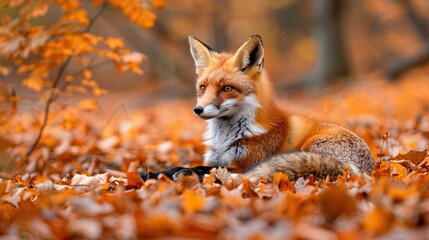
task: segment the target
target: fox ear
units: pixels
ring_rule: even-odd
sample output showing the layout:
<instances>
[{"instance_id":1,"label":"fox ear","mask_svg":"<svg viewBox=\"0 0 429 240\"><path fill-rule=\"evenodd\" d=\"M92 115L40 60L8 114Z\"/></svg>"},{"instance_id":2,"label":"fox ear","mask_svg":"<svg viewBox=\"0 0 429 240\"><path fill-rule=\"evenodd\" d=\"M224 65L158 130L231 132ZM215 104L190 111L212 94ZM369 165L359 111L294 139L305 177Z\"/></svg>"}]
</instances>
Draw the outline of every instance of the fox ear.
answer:
<instances>
[{"instance_id":1,"label":"fox ear","mask_svg":"<svg viewBox=\"0 0 429 240\"><path fill-rule=\"evenodd\" d=\"M212 54L216 52L211 48L199 40L195 37L191 35L188 38L190 46L190 51L195 63L196 71L197 74L199 74L203 68L207 67L212 61Z\"/></svg>"},{"instance_id":2,"label":"fox ear","mask_svg":"<svg viewBox=\"0 0 429 240\"><path fill-rule=\"evenodd\" d=\"M258 72L262 72L264 63L264 51L263 47L262 38L258 35L253 35L238 49L235 55L235 65L242 71L250 69L254 69Z\"/></svg>"}]
</instances>

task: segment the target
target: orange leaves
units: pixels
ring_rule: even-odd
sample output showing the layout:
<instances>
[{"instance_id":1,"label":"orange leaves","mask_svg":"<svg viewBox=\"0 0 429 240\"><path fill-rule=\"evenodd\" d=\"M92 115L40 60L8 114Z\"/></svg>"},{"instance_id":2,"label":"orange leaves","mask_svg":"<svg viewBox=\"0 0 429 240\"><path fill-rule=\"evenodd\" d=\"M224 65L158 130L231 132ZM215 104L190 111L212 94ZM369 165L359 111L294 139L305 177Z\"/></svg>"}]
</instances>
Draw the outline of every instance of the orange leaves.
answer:
<instances>
[{"instance_id":1,"label":"orange leaves","mask_svg":"<svg viewBox=\"0 0 429 240\"><path fill-rule=\"evenodd\" d=\"M388 212L382 209L376 207L370 211L366 214L365 215L363 219L363 226L365 230L373 234L378 235L383 233L389 231L392 225L392 220L393 216Z\"/></svg>"},{"instance_id":2,"label":"orange leaves","mask_svg":"<svg viewBox=\"0 0 429 240\"><path fill-rule=\"evenodd\" d=\"M395 163L390 163L390 175L395 177L399 179L401 179L407 176L408 174L408 173L407 169L402 166L401 164Z\"/></svg>"},{"instance_id":3,"label":"orange leaves","mask_svg":"<svg viewBox=\"0 0 429 240\"><path fill-rule=\"evenodd\" d=\"M35 154L29 161L20 176L0 177L0 233L12 228L22 232L30 232L36 236L51 236L61 238L82 238L90 236L101 238L194 238L232 239L255 238L322 238L355 239L388 238L400 230L406 239L427 226L427 203L429 178L425 159L416 165L424 156L413 152L403 154L395 160L380 161L371 178L343 177L334 182L315 181L313 177L301 178L294 182L282 173L275 174L272 182L267 181L254 183L238 174L231 173L226 169L217 169L200 183L195 176L181 176L177 182L163 177L142 181L134 169L146 171L165 169L173 164L184 166L201 165L203 152L200 135L204 128L204 122L196 121L192 113L192 102L158 103L143 112L114 115L114 123L106 124L106 118L97 119L82 109L65 109L51 115L53 126L48 130ZM14 143L10 148L15 153L20 146L28 144L25 140L34 133L33 126L37 124L32 118L17 114L10 117L9 125L2 129L2 136L8 136ZM94 74L89 70L81 74L83 78L90 80ZM43 235L34 230L34 225L45 229ZM165 112L167 108L175 111Z\"/></svg>"},{"instance_id":4,"label":"orange leaves","mask_svg":"<svg viewBox=\"0 0 429 240\"><path fill-rule=\"evenodd\" d=\"M284 191L289 190L292 186L292 184L288 181L288 177L286 174L279 172L275 174L274 173L273 180L273 184L278 187L280 191Z\"/></svg>"},{"instance_id":5,"label":"orange leaves","mask_svg":"<svg viewBox=\"0 0 429 240\"><path fill-rule=\"evenodd\" d=\"M175 219L161 212L157 213L155 213L144 215L136 215L137 224L138 228L136 229L140 232L139 234L144 237L150 238L151 237L170 236L179 230L180 223Z\"/></svg>"},{"instance_id":6,"label":"orange leaves","mask_svg":"<svg viewBox=\"0 0 429 240\"><path fill-rule=\"evenodd\" d=\"M10 71L7 67L0 65L0 75L6 76L9 75Z\"/></svg>"},{"instance_id":7,"label":"orange leaves","mask_svg":"<svg viewBox=\"0 0 429 240\"><path fill-rule=\"evenodd\" d=\"M20 15L27 18L33 18L42 16L46 14L48 10L49 6L47 2L41 2L37 2L37 3L33 5L27 5L21 9L20 10Z\"/></svg>"},{"instance_id":8,"label":"orange leaves","mask_svg":"<svg viewBox=\"0 0 429 240\"><path fill-rule=\"evenodd\" d=\"M183 197L181 204L181 207L185 214L186 213L192 213L200 211L204 207L205 203L205 200L195 192L187 189L186 188L182 194L182 198Z\"/></svg>"},{"instance_id":9,"label":"orange leaves","mask_svg":"<svg viewBox=\"0 0 429 240\"><path fill-rule=\"evenodd\" d=\"M406 160L410 161L414 164L420 164L425 158L429 157L427 150L428 149L425 149L421 151L411 150L408 152L404 154L399 154L395 157L391 159L395 160Z\"/></svg>"},{"instance_id":10,"label":"orange leaves","mask_svg":"<svg viewBox=\"0 0 429 240\"><path fill-rule=\"evenodd\" d=\"M356 214L357 210L356 203L353 197L348 194L346 188L341 185L332 185L320 195L320 208L322 213L327 221L330 222L341 216L351 217Z\"/></svg>"},{"instance_id":11,"label":"orange leaves","mask_svg":"<svg viewBox=\"0 0 429 240\"><path fill-rule=\"evenodd\" d=\"M124 47L124 43L122 39L119 38L109 37L108 38L104 40L105 44L111 49L114 50L119 48L123 48Z\"/></svg>"},{"instance_id":12,"label":"orange leaves","mask_svg":"<svg viewBox=\"0 0 429 240\"><path fill-rule=\"evenodd\" d=\"M163 9L165 6L165 0L152 0L152 3L153 7L157 8L158 9Z\"/></svg>"},{"instance_id":13,"label":"orange leaves","mask_svg":"<svg viewBox=\"0 0 429 240\"><path fill-rule=\"evenodd\" d=\"M145 59L145 56L143 54L136 52L131 52L127 54L125 54L122 56L122 60L124 63L121 70L124 71L131 71L137 74L142 75L143 73L139 66L141 62Z\"/></svg>"},{"instance_id":14,"label":"orange leaves","mask_svg":"<svg viewBox=\"0 0 429 240\"><path fill-rule=\"evenodd\" d=\"M70 11L79 8L80 4L79 0L54 0L55 3L58 4L63 11Z\"/></svg>"},{"instance_id":15,"label":"orange leaves","mask_svg":"<svg viewBox=\"0 0 429 240\"><path fill-rule=\"evenodd\" d=\"M85 26L89 24L88 14L87 11L86 11L82 9L79 9L69 13L67 11L59 21L59 23L64 24L76 24L79 26Z\"/></svg>"},{"instance_id":16,"label":"orange leaves","mask_svg":"<svg viewBox=\"0 0 429 240\"><path fill-rule=\"evenodd\" d=\"M89 33L90 28L109 4L119 8L133 21L146 28L152 27L156 18L154 13L145 2L140 0L110 1L97 0L93 2L94 11L88 11L85 1L77 0L56 0L52 1L42 0L40 1L9 1L4 7L17 8L13 10L19 12L19 17L12 14L6 8L5 16L0 19L0 57L13 62L17 68L17 74L24 75L23 85L32 90L45 94L46 87L51 87L64 89L69 93L86 93L87 86L93 94L97 96L105 94L106 90L100 88L95 80L97 76L92 76L91 68L103 62L103 58L111 60L119 73L123 73L129 71L140 75L144 73L140 67L145 55L126 49L124 42L121 38L109 37L105 38ZM42 16L48 13L50 9L57 9L61 9L60 14L53 23L45 25L34 24L30 19ZM58 76L64 71L59 68L67 68L69 63L81 65L82 70L74 73L67 72L67 76ZM7 66L0 65L0 74L8 76L11 68ZM152 5L156 8L162 8L165 3L161 1L155 1ZM82 87L79 81L72 81L79 78L83 76ZM53 91L55 96L63 91ZM68 82L63 87L61 82Z\"/></svg>"},{"instance_id":17,"label":"orange leaves","mask_svg":"<svg viewBox=\"0 0 429 240\"><path fill-rule=\"evenodd\" d=\"M45 84L43 83L45 83L43 79L44 78L42 78L38 76L31 76L23 80L23 85L30 89L34 90L39 92L40 91L42 90Z\"/></svg>"},{"instance_id":18,"label":"orange leaves","mask_svg":"<svg viewBox=\"0 0 429 240\"><path fill-rule=\"evenodd\" d=\"M133 172L127 172L127 179L128 183L127 184L127 188L139 188L143 185L143 181L142 180L138 174L139 173Z\"/></svg>"},{"instance_id":19,"label":"orange leaves","mask_svg":"<svg viewBox=\"0 0 429 240\"><path fill-rule=\"evenodd\" d=\"M96 46L103 38L88 33L76 34L71 34L67 34L60 38L55 39L48 42L45 46L43 54L43 58L47 60L50 59L58 59L57 61L61 62L63 60L67 57L74 56L78 56L86 54L94 53L96 50Z\"/></svg>"},{"instance_id":20,"label":"orange leaves","mask_svg":"<svg viewBox=\"0 0 429 240\"><path fill-rule=\"evenodd\" d=\"M79 108L86 111L91 112L96 112L99 108L99 104L96 100L92 99L84 99L79 102Z\"/></svg>"},{"instance_id":21,"label":"orange leaves","mask_svg":"<svg viewBox=\"0 0 429 240\"><path fill-rule=\"evenodd\" d=\"M144 28L149 28L153 27L156 19L155 13L144 5L141 0L109 0L108 2L113 6L118 7L123 13L129 17L131 21L139 25ZM161 8L163 3L161 1L157 1L154 3L154 7Z\"/></svg>"},{"instance_id":22,"label":"orange leaves","mask_svg":"<svg viewBox=\"0 0 429 240\"><path fill-rule=\"evenodd\" d=\"M17 211L17 209L12 205L8 203L0 203L0 229L6 225L10 224Z\"/></svg>"}]
</instances>

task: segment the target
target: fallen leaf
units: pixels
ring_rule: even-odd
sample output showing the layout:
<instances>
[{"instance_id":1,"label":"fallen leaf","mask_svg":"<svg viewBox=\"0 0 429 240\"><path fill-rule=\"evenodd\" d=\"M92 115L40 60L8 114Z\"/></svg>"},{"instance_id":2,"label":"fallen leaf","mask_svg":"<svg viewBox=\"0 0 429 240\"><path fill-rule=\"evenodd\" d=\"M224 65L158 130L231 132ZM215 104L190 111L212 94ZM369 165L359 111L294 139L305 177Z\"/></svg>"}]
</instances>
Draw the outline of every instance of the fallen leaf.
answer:
<instances>
[{"instance_id":1,"label":"fallen leaf","mask_svg":"<svg viewBox=\"0 0 429 240\"><path fill-rule=\"evenodd\" d=\"M388 212L380 208L376 207L364 215L363 220L363 224L364 230L372 234L379 235L388 231L389 231L392 225L392 215Z\"/></svg>"},{"instance_id":2,"label":"fallen leaf","mask_svg":"<svg viewBox=\"0 0 429 240\"><path fill-rule=\"evenodd\" d=\"M193 191L187 189L186 188L182 194L182 197L181 208L184 212L185 213L192 213L200 211L205 205L205 202L203 198Z\"/></svg>"},{"instance_id":3,"label":"fallen leaf","mask_svg":"<svg viewBox=\"0 0 429 240\"><path fill-rule=\"evenodd\" d=\"M127 172L126 174L127 182L126 189L136 188L137 189L143 186L144 183L140 176L137 172Z\"/></svg>"},{"instance_id":4,"label":"fallen leaf","mask_svg":"<svg viewBox=\"0 0 429 240\"><path fill-rule=\"evenodd\" d=\"M408 160L415 164L416 165L420 164L425 158L429 156L427 152L427 149L425 149L421 151L411 150L408 152L404 154L399 154L395 157L391 159L394 160L404 160L402 159Z\"/></svg>"},{"instance_id":5,"label":"fallen leaf","mask_svg":"<svg viewBox=\"0 0 429 240\"><path fill-rule=\"evenodd\" d=\"M320 195L320 208L322 213L326 220L330 223L340 216L350 217L357 213L356 203L355 199L348 194L345 186L341 185L330 185L328 189L321 194Z\"/></svg>"},{"instance_id":6,"label":"fallen leaf","mask_svg":"<svg viewBox=\"0 0 429 240\"><path fill-rule=\"evenodd\" d=\"M107 182L108 174L109 173L105 173L103 174L99 174L92 176L87 176L83 174L75 174L72 179L70 185L75 187L75 190L78 191L84 192L93 189L93 190L105 183Z\"/></svg>"},{"instance_id":7,"label":"fallen leaf","mask_svg":"<svg viewBox=\"0 0 429 240\"><path fill-rule=\"evenodd\" d=\"M402 179L408 175L408 173L407 169L400 164L396 163L390 163L390 175L399 178L397 179Z\"/></svg>"},{"instance_id":8,"label":"fallen leaf","mask_svg":"<svg viewBox=\"0 0 429 240\"><path fill-rule=\"evenodd\" d=\"M85 219L78 219L69 221L67 225L67 230L75 236L79 238L100 239L102 235L103 230L101 222L96 219L87 219L83 218Z\"/></svg>"}]
</instances>

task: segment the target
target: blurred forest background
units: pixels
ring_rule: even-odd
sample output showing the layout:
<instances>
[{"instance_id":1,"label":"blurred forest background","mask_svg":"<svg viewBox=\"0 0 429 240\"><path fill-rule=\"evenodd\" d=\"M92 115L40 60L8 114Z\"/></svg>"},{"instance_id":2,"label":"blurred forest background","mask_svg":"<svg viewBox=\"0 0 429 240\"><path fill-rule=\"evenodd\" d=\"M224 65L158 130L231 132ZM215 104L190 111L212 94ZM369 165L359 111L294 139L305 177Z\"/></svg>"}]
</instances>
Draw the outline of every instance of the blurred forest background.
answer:
<instances>
[{"instance_id":1,"label":"blurred forest background","mask_svg":"<svg viewBox=\"0 0 429 240\"><path fill-rule=\"evenodd\" d=\"M120 75L108 64L100 65L92 71L100 86L122 98L122 94L131 98L132 104L138 107L150 104L155 98L162 97L170 98L194 96L194 68L187 41L187 36L192 34L218 51L235 51L250 35L257 34L261 35L265 44L266 58L266 68L277 87L278 93L284 95L286 91L302 87L316 89L328 86L335 82L359 82L365 80L369 74L377 73L379 77L391 81L398 80L412 68L425 63L429 60L429 2L424 0L380 0L376 1L364 0L360 1L350 0L313 1L283 0L268 1L252 0L235 1L221 0L214 1L192 0L168 0L163 10L156 12L157 18L155 26L151 29L144 29L136 24L132 24L118 9L108 7L91 28L91 33L102 36L110 36L122 38L129 49L146 54L147 58L142 64L143 76L127 73ZM21 87L18 79L22 78L12 73L1 80L11 85L20 97L31 99L34 95ZM38 24L49 23L57 17L58 12L51 11L36 20ZM66 71L71 72L77 67L71 64ZM92 15L96 9L88 9Z\"/></svg>"}]
</instances>

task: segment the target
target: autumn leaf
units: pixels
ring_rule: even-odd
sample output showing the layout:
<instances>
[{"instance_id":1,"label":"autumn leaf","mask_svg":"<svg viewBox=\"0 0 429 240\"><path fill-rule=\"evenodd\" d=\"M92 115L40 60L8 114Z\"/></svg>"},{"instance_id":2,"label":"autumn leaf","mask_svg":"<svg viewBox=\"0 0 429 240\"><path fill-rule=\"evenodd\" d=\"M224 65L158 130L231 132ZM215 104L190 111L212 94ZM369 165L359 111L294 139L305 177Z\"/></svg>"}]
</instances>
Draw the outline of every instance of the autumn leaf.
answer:
<instances>
[{"instance_id":1,"label":"autumn leaf","mask_svg":"<svg viewBox=\"0 0 429 240\"><path fill-rule=\"evenodd\" d=\"M353 197L348 194L344 186L340 185L332 185L320 195L320 208L322 213L326 220L330 223L340 216L344 215L349 217L354 215L357 210L356 206L356 202Z\"/></svg>"},{"instance_id":2,"label":"autumn leaf","mask_svg":"<svg viewBox=\"0 0 429 240\"><path fill-rule=\"evenodd\" d=\"M79 108L85 111L92 112L96 112L99 108L99 103L94 99L84 99L79 102Z\"/></svg>"},{"instance_id":3,"label":"autumn leaf","mask_svg":"<svg viewBox=\"0 0 429 240\"><path fill-rule=\"evenodd\" d=\"M127 184L126 188L128 189L133 188L137 188L137 189L141 187L144 183L143 181L137 172L127 172Z\"/></svg>"},{"instance_id":4,"label":"autumn leaf","mask_svg":"<svg viewBox=\"0 0 429 240\"><path fill-rule=\"evenodd\" d=\"M100 186L107 182L108 174L109 173L105 173L103 174L99 174L92 176L87 176L83 174L75 174L71 180L71 185L75 186L75 190L83 192L83 191L87 191L90 189L94 190Z\"/></svg>"},{"instance_id":5,"label":"autumn leaf","mask_svg":"<svg viewBox=\"0 0 429 240\"><path fill-rule=\"evenodd\" d=\"M163 9L165 6L165 0L152 0L152 4L155 8L159 9Z\"/></svg>"},{"instance_id":6,"label":"autumn leaf","mask_svg":"<svg viewBox=\"0 0 429 240\"><path fill-rule=\"evenodd\" d=\"M384 210L377 207L376 207L370 211L366 214L364 215L363 220L363 224L364 230L376 235L379 235L386 232L390 230L390 228L392 225L392 215L388 212Z\"/></svg>"},{"instance_id":7,"label":"autumn leaf","mask_svg":"<svg viewBox=\"0 0 429 240\"><path fill-rule=\"evenodd\" d=\"M243 179L242 182L242 189L241 191L243 198L249 198L258 196L258 195L255 191L253 184L251 183L249 179Z\"/></svg>"},{"instance_id":8,"label":"autumn leaf","mask_svg":"<svg viewBox=\"0 0 429 240\"><path fill-rule=\"evenodd\" d=\"M23 85L30 89L34 90L39 92L40 91L43 89L44 85L44 81L41 77L37 76L31 76L23 80Z\"/></svg>"},{"instance_id":9,"label":"autumn leaf","mask_svg":"<svg viewBox=\"0 0 429 240\"><path fill-rule=\"evenodd\" d=\"M407 176L408 174L408 173L407 169L400 164L396 163L390 163L390 175L393 176L397 177L397 178L401 179Z\"/></svg>"},{"instance_id":10,"label":"autumn leaf","mask_svg":"<svg viewBox=\"0 0 429 240\"><path fill-rule=\"evenodd\" d=\"M421 151L413 150L411 150L408 152L404 154L399 154L395 157L391 159L393 160L408 160L417 165L421 162L427 157L429 156L427 152L427 149L425 149Z\"/></svg>"},{"instance_id":11,"label":"autumn leaf","mask_svg":"<svg viewBox=\"0 0 429 240\"><path fill-rule=\"evenodd\" d=\"M92 91L95 96L99 96L107 94L108 92L107 90L97 87L96 87L92 89Z\"/></svg>"},{"instance_id":12,"label":"autumn leaf","mask_svg":"<svg viewBox=\"0 0 429 240\"><path fill-rule=\"evenodd\" d=\"M289 190L293 188L291 183L288 180L288 176L285 174L281 172L280 172L273 174L273 184L277 186L279 186L278 187L280 191L284 191Z\"/></svg>"},{"instance_id":13,"label":"autumn leaf","mask_svg":"<svg viewBox=\"0 0 429 240\"><path fill-rule=\"evenodd\" d=\"M105 42L105 43L109 48L114 50L115 49L122 48L124 47L124 43L122 39L119 38L109 37L103 41Z\"/></svg>"},{"instance_id":14,"label":"autumn leaf","mask_svg":"<svg viewBox=\"0 0 429 240\"><path fill-rule=\"evenodd\" d=\"M205 205L205 202L203 198L193 191L186 189L185 189L182 195L181 209L185 212L183 213L193 213L202 210Z\"/></svg>"},{"instance_id":15,"label":"autumn leaf","mask_svg":"<svg viewBox=\"0 0 429 240\"><path fill-rule=\"evenodd\" d=\"M137 216L136 218L139 234L144 237L149 238L164 236L168 236L180 230L180 222L177 221L177 219L174 219L164 213L160 212L156 212L154 213L141 216L141 214L136 214ZM151 231L147 231L148 228Z\"/></svg>"},{"instance_id":16,"label":"autumn leaf","mask_svg":"<svg viewBox=\"0 0 429 240\"><path fill-rule=\"evenodd\" d=\"M8 68L5 66L0 65L0 74L4 76L10 75L9 74L10 72Z\"/></svg>"},{"instance_id":17,"label":"autumn leaf","mask_svg":"<svg viewBox=\"0 0 429 240\"><path fill-rule=\"evenodd\" d=\"M91 79L92 77L92 72L90 70L86 69L83 71L83 74L86 80L87 79Z\"/></svg>"}]
</instances>

